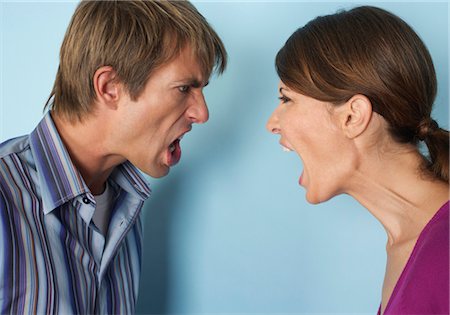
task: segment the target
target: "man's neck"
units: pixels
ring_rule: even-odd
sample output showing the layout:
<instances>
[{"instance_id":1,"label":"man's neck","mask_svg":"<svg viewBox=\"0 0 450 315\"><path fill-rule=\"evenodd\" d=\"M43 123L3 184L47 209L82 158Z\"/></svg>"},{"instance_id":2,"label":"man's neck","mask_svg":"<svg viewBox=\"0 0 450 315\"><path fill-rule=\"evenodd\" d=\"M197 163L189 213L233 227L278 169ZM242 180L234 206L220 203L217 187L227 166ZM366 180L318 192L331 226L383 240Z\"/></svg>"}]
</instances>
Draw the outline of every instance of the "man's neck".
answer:
<instances>
[{"instance_id":1,"label":"man's neck","mask_svg":"<svg viewBox=\"0 0 450 315\"><path fill-rule=\"evenodd\" d=\"M94 195L101 194L104 190L106 181L115 168L115 167L124 162L123 158L112 154L107 150L106 145L107 126L102 122L97 122L95 116L91 116L80 122L73 122L52 113L52 117L59 134L70 156L73 163L80 173L86 184Z\"/></svg>"}]
</instances>

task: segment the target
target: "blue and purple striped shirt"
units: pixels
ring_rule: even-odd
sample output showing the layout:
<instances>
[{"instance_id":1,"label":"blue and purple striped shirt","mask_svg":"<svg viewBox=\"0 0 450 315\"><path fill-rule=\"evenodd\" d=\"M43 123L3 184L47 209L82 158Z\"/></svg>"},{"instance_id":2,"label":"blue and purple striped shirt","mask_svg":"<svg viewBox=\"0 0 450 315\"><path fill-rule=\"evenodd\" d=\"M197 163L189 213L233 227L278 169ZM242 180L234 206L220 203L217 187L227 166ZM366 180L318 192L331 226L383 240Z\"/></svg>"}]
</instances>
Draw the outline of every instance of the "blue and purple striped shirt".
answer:
<instances>
[{"instance_id":1,"label":"blue and purple striped shirt","mask_svg":"<svg viewBox=\"0 0 450 315\"><path fill-rule=\"evenodd\" d=\"M141 263L142 231L140 212L145 199L151 194L147 183L134 166L127 162L117 167L107 180L116 193L108 232L105 238L92 222L96 201L73 164L60 138L49 111L33 132L28 136L12 139L0 145L0 313L19 314L101 314L134 313L138 292Z\"/></svg>"}]
</instances>

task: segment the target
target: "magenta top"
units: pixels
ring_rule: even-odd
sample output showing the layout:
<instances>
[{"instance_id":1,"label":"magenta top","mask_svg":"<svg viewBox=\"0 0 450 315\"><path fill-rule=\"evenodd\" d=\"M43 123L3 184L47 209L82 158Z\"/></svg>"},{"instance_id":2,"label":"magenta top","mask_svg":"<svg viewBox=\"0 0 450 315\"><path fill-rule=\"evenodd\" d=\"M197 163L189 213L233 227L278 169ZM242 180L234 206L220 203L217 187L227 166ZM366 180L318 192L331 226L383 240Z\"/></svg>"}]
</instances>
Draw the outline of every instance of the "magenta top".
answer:
<instances>
[{"instance_id":1,"label":"magenta top","mask_svg":"<svg viewBox=\"0 0 450 315\"><path fill-rule=\"evenodd\" d=\"M384 313L385 315L422 314L449 314L449 214L449 202L447 201L438 211L421 232L410 256L395 286L387 305ZM377 313L380 314L380 308Z\"/></svg>"}]
</instances>

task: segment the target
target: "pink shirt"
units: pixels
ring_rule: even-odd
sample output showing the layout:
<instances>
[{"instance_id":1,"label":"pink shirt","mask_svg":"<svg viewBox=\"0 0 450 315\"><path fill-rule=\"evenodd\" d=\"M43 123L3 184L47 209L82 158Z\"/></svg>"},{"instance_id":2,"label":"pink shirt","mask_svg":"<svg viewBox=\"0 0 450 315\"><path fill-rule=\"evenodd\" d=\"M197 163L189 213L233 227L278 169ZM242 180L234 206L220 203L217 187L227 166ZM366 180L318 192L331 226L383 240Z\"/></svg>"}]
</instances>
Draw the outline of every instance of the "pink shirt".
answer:
<instances>
[{"instance_id":1,"label":"pink shirt","mask_svg":"<svg viewBox=\"0 0 450 315\"><path fill-rule=\"evenodd\" d=\"M386 307L384 314L389 315L412 314L416 315L435 314L449 314L449 203L447 201L438 211L425 227L419 236L414 248L398 280Z\"/></svg>"}]
</instances>

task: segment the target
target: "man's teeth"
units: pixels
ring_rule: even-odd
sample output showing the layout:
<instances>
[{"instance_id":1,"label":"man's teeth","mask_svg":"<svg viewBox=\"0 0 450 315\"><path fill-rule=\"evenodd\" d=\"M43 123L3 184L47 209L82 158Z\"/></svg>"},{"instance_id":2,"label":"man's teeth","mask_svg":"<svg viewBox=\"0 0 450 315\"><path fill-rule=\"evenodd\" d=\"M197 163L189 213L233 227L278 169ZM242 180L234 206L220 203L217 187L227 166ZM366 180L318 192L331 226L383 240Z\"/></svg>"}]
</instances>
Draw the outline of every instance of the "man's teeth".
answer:
<instances>
[{"instance_id":1,"label":"man's teeth","mask_svg":"<svg viewBox=\"0 0 450 315\"><path fill-rule=\"evenodd\" d=\"M169 150L171 154L175 149L175 145L173 143L169 146Z\"/></svg>"},{"instance_id":2,"label":"man's teeth","mask_svg":"<svg viewBox=\"0 0 450 315\"><path fill-rule=\"evenodd\" d=\"M282 145L281 145L284 152L291 152L292 150Z\"/></svg>"}]
</instances>

